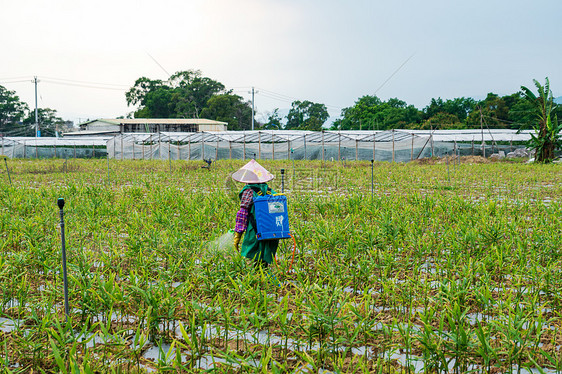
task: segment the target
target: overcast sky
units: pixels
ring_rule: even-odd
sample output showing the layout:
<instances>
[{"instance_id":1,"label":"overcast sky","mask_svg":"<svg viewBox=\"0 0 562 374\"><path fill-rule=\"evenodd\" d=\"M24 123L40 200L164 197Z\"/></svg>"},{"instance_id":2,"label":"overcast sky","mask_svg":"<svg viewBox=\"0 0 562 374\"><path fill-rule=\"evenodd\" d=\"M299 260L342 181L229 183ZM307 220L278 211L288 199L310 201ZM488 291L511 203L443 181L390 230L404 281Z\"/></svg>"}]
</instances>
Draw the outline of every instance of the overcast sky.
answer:
<instances>
[{"instance_id":1,"label":"overcast sky","mask_svg":"<svg viewBox=\"0 0 562 374\"><path fill-rule=\"evenodd\" d=\"M533 78L543 82L548 75L555 97L562 93L562 21L562 0L470 0L337 1L329 0L151 0L101 0L93 1L71 0L0 0L0 85L14 91L31 109L35 106L33 76L38 76L38 106L55 109L62 118L77 122L95 118L111 118L127 114L135 109L126 105L125 92L137 78L166 79L168 75L181 70L198 69L206 76L219 81L248 100L252 85L256 88L255 102L258 120L276 108L288 109L294 99L324 103L330 111L329 123L361 96L375 94L383 100L396 97L421 109L433 98L484 97L489 91L503 95L517 92L521 85L533 86Z\"/></svg>"}]
</instances>

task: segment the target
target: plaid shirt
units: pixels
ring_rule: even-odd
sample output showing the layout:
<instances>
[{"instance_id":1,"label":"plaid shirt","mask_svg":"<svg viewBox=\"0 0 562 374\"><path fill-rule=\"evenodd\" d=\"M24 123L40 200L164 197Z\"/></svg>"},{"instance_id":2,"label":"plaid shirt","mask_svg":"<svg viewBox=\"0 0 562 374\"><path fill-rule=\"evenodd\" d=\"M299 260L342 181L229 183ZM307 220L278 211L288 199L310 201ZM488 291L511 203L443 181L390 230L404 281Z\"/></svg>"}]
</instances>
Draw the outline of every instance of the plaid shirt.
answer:
<instances>
[{"instance_id":1,"label":"plaid shirt","mask_svg":"<svg viewBox=\"0 0 562 374\"><path fill-rule=\"evenodd\" d=\"M253 190L249 188L244 191L241 197L240 209L237 213L236 218L235 231L241 233L245 231L247 227L248 219L249 209L253 203Z\"/></svg>"}]
</instances>

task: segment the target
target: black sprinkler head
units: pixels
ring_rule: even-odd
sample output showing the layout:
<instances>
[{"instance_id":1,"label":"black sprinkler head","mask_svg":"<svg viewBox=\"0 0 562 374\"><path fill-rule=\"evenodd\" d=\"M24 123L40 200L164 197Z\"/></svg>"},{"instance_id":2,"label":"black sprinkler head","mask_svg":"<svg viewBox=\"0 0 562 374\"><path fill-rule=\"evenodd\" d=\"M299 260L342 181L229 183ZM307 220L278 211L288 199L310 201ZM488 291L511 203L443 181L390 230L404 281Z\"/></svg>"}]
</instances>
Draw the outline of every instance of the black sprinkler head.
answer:
<instances>
[{"instance_id":1,"label":"black sprinkler head","mask_svg":"<svg viewBox=\"0 0 562 374\"><path fill-rule=\"evenodd\" d=\"M64 198L58 198L57 202L58 208L62 210L65 204Z\"/></svg>"},{"instance_id":2,"label":"black sprinkler head","mask_svg":"<svg viewBox=\"0 0 562 374\"><path fill-rule=\"evenodd\" d=\"M281 169L281 174L284 174L285 173L285 169Z\"/></svg>"}]
</instances>

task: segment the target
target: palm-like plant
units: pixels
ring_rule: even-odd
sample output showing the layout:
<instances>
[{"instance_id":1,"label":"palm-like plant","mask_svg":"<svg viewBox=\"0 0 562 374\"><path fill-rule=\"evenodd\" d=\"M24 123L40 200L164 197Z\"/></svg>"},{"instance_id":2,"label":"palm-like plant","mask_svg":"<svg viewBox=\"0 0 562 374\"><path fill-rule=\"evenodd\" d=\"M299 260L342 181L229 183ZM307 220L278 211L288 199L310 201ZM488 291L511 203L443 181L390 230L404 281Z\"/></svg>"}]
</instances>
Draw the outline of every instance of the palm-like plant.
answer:
<instances>
[{"instance_id":1,"label":"palm-like plant","mask_svg":"<svg viewBox=\"0 0 562 374\"><path fill-rule=\"evenodd\" d=\"M533 126L537 134L531 134L531 139L529 142L530 147L535 149L536 154L535 158L537 162L549 163L554 159L556 149L562 146L562 124L558 122L557 116L553 114L556 108L550 88L548 77L546 77L544 86L540 84L537 80L533 80L538 92L538 96L533 93L528 87L521 86L524 99L528 101L535 109L538 122Z\"/></svg>"}]
</instances>

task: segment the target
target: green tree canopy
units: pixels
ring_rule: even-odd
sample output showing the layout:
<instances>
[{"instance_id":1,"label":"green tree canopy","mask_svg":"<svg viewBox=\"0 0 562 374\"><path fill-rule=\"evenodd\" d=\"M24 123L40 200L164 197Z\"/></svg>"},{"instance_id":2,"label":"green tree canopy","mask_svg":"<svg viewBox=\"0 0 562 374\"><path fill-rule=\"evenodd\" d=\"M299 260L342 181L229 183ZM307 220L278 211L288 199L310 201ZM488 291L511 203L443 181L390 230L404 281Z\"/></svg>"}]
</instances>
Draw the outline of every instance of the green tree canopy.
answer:
<instances>
[{"instance_id":1,"label":"green tree canopy","mask_svg":"<svg viewBox=\"0 0 562 374\"><path fill-rule=\"evenodd\" d=\"M358 99L353 107L344 108L341 113L341 118L335 121L331 129L348 130L368 129L373 130L382 130L394 128L406 128L409 124L422 122L422 113L412 105L407 105L407 103L396 98L392 98L385 102L381 101L378 97L366 95Z\"/></svg>"},{"instance_id":2,"label":"green tree canopy","mask_svg":"<svg viewBox=\"0 0 562 374\"><path fill-rule=\"evenodd\" d=\"M292 106L287 116L287 120L286 129L321 131L323 125L329 117L329 114L325 105L323 104L315 103L306 100L301 102L297 100L298 101L293 101Z\"/></svg>"},{"instance_id":3,"label":"green tree canopy","mask_svg":"<svg viewBox=\"0 0 562 374\"><path fill-rule=\"evenodd\" d=\"M21 102L19 98L14 91L10 91L0 85L0 133L3 135L19 136L25 130L22 122L28 110L27 104Z\"/></svg>"},{"instance_id":4,"label":"green tree canopy","mask_svg":"<svg viewBox=\"0 0 562 374\"><path fill-rule=\"evenodd\" d=\"M248 130L251 126L252 109L249 103L243 101L243 98L237 95L229 94L222 94L212 96L208 99L206 107L204 107L200 113L202 117L219 121L228 122L228 130Z\"/></svg>"},{"instance_id":5,"label":"green tree canopy","mask_svg":"<svg viewBox=\"0 0 562 374\"><path fill-rule=\"evenodd\" d=\"M141 77L135 81L134 86L125 93L126 100L128 106L132 105L136 105L145 106L145 98L148 93L156 90L164 86L164 83L160 80L151 80L145 77Z\"/></svg>"},{"instance_id":6,"label":"green tree canopy","mask_svg":"<svg viewBox=\"0 0 562 374\"><path fill-rule=\"evenodd\" d=\"M505 98L493 93L488 93L487 98L476 103L474 110L469 114L466 123L468 128L479 128L482 126L485 128L509 128L509 109L508 102Z\"/></svg>"},{"instance_id":7,"label":"green tree canopy","mask_svg":"<svg viewBox=\"0 0 562 374\"><path fill-rule=\"evenodd\" d=\"M509 126L514 129L533 129L536 122L536 109L535 104L527 99L524 92L520 90L520 92L504 97L508 104L509 109L508 118L510 122ZM562 118L562 106L554 105L552 109L552 117Z\"/></svg>"},{"instance_id":8,"label":"green tree canopy","mask_svg":"<svg viewBox=\"0 0 562 374\"><path fill-rule=\"evenodd\" d=\"M279 108L275 108L268 116L268 118L264 125L262 127L263 129L270 130L277 130L282 129L283 125L282 124L282 119L279 114Z\"/></svg>"},{"instance_id":9,"label":"green tree canopy","mask_svg":"<svg viewBox=\"0 0 562 374\"><path fill-rule=\"evenodd\" d=\"M424 118L428 119L435 116L440 113L447 114L457 117L456 123L465 121L468 115L473 109L476 102L474 99L461 97L444 101L440 98L432 99L429 105L424 108Z\"/></svg>"},{"instance_id":10,"label":"green tree canopy","mask_svg":"<svg viewBox=\"0 0 562 374\"><path fill-rule=\"evenodd\" d=\"M166 81L154 80L144 77L137 79L134 86L125 94L128 105L138 105L138 110L133 114L137 118L199 118L203 109L207 107L209 99L215 95L227 93L223 84L207 77L203 77L199 70L188 70L175 73Z\"/></svg>"},{"instance_id":11,"label":"green tree canopy","mask_svg":"<svg viewBox=\"0 0 562 374\"><path fill-rule=\"evenodd\" d=\"M57 116L57 111L53 109L47 108L38 108L38 117L39 129L41 132L41 136L52 137L56 136L56 132L62 132L66 126L66 122L61 118ZM29 111L26 117L23 122L25 126L26 132L26 136L34 136L35 132L35 111Z\"/></svg>"},{"instance_id":12,"label":"green tree canopy","mask_svg":"<svg viewBox=\"0 0 562 374\"><path fill-rule=\"evenodd\" d=\"M415 129L426 130L437 129L441 129L445 130L450 129L465 129L465 124L459 120L459 119L456 115L444 112L437 112L436 114L424 121L419 125L416 126Z\"/></svg>"},{"instance_id":13,"label":"green tree canopy","mask_svg":"<svg viewBox=\"0 0 562 374\"><path fill-rule=\"evenodd\" d=\"M144 103L134 115L137 118L177 118L175 111L175 104L172 100L173 93L171 89L165 86L163 86L146 93L143 99L143 103Z\"/></svg>"}]
</instances>

